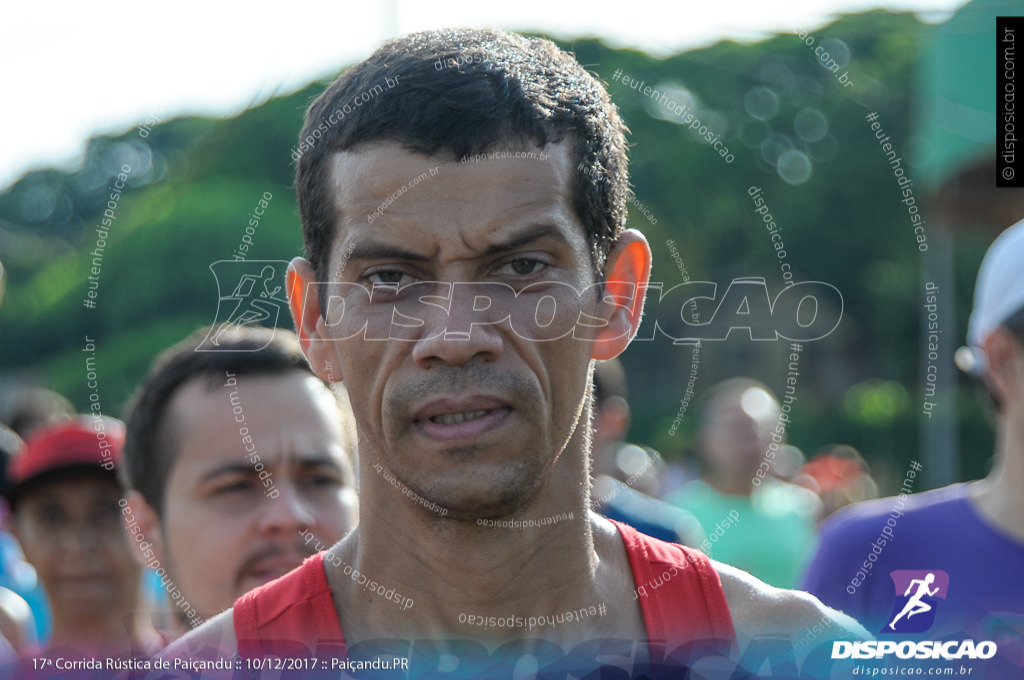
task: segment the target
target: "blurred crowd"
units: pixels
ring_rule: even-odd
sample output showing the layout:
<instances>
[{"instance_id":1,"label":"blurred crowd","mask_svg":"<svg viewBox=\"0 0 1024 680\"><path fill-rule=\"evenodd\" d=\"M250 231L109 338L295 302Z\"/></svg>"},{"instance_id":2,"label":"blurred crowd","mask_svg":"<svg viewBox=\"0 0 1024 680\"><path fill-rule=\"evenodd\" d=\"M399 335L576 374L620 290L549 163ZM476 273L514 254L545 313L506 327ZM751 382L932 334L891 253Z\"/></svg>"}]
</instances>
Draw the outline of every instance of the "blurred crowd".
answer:
<instances>
[{"instance_id":1,"label":"blurred crowd","mask_svg":"<svg viewBox=\"0 0 1024 680\"><path fill-rule=\"evenodd\" d=\"M244 326L221 329L218 352L194 352L209 330L203 329L160 354L130 401L123 421L97 413L78 414L66 398L42 387L6 382L0 392L0 444L3 456L3 532L0 539L0 658L9 660L47 650L63 650L83 657L149 657L192 627L230 607L240 595L292 570L315 551L304 537L314 535L321 546L338 542L357 523L352 415L343 389L330 390L310 369L292 332Z\"/></svg>"},{"instance_id":2,"label":"blurred crowd","mask_svg":"<svg viewBox=\"0 0 1024 680\"><path fill-rule=\"evenodd\" d=\"M771 390L759 381L741 376L713 385L704 395L693 457L665 461L655 450L625 442L629 419L625 374L618 359L598 364L595 370L594 507L599 513L631 524L652 535L703 549L710 557L746 570L774 587L795 588L817 546L817 524L837 510L852 503L877 497L878 486L859 451L847 445L825 445L808 458L799 448L785 443L785 427L780 425L781 405Z\"/></svg>"}]
</instances>

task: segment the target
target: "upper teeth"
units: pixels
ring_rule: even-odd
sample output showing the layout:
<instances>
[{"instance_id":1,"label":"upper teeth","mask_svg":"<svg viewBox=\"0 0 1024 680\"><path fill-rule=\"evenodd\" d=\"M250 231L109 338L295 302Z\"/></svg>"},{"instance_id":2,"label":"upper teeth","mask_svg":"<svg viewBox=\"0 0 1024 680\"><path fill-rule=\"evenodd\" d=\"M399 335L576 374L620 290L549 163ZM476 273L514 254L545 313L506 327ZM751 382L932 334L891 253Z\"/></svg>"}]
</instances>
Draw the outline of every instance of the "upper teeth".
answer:
<instances>
[{"instance_id":1,"label":"upper teeth","mask_svg":"<svg viewBox=\"0 0 1024 680\"><path fill-rule=\"evenodd\" d=\"M476 419L486 415L487 410L475 410L473 411L441 414L431 417L431 420L438 424L451 425L459 424L467 421Z\"/></svg>"}]
</instances>

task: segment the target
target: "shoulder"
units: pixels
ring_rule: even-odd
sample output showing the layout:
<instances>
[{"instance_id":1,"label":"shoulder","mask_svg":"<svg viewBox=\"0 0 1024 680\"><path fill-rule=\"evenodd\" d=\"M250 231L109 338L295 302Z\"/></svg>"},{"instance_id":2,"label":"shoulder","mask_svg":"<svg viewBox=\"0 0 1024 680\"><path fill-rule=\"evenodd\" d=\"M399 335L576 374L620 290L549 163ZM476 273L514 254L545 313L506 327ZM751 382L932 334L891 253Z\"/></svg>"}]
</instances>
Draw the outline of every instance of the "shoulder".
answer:
<instances>
[{"instance_id":1,"label":"shoulder","mask_svg":"<svg viewBox=\"0 0 1024 680\"><path fill-rule=\"evenodd\" d=\"M831 631L829 638L852 640L872 638L862 626L848 615L826 606L819 600L806 592L776 588L761 581L748 573L725 564L712 561L718 573L740 645L742 649L750 639L763 635L786 635L794 637L817 625Z\"/></svg>"},{"instance_id":2,"label":"shoulder","mask_svg":"<svg viewBox=\"0 0 1024 680\"><path fill-rule=\"evenodd\" d=\"M229 609L212 618L169 645L159 656L166 659L212 659L234 657L238 652L237 640L234 625L234 609Z\"/></svg>"},{"instance_id":3,"label":"shoulder","mask_svg":"<svg viewBox=\"0 0 1024 680\"><path fill-rule=\"evenodd\" d=\"M882 525L922 520L930 523L934 521L934 512L944 510L957 511L967 500L967 484L955 484L946 487L915 494L901 494L858 503L843 508L824 521L821 526L823 542L840 540L845 543L862 535L872 537L871 532L878 532Z\"/></svg>"},{"instance_id":4,"label":"shoulder","mask_svg":"<svg viewBox=\"0 0 1024 680\"><path fill-rule=\"evenodd\" d=\"M846 582L865 565L870 553L876 555L878 560L889 560L937 545L943 538L934 530L941 522L947 528L960 526L972 516L968 504L968 484L954 484L943 488L919 493L906 493L854 504L840 510L822 522L818 549L804 576L802 586L834 604L840 603L853 607L854 600L844 595ZM899 534L900 540L894 543L895 552L887 547Z\"/></svg>"},{"instance_id":5,"label":"shoulder","mask_svg":"<svg viewBox=\"0 0 1024 680\"><path fill-rule=\"evenodd\" d=\"M815 493L804 487L777 479L770 479L755 489L751 500L755 506L767 506L775 516L783 514L797 516L803 519L813 520L821 515L823 507L821 501Z\"/></svg>"},{"instance_id":6,"label":"shoulder","mask_svg":"<svg viewBox=\"0 0 1024 680\"><path fill-rule=\"evenodd\" d=\"M714 490L702 480L696 479L685 483L682 487L665 496L665 500L678 504L687 501L693 501L699 499L703 499L708 496L715 494Z\"/></svg>"},{"instance_id":7,"label":"shoulder","mask_svg":"<svg viewBox=\"0 0 1024 680\"><path fill-rule=\"evenodd\" d=\"M615 519L619 519L663 540L674 542L681 541L685 544L693 545L703 540L703 532L700 524L691 512L666 501L648 496L616 480L616 493L608 501L604 514Z\"/></svg>"},{"instance_id":8,"label":"shoulder","mask_svg":"<svg viewBox=\"0 0 1024 680\"><path fill-rule=\"evenodd\" d=\"M31 609L25 599L15 592L5 587L0 587L0 633L10 644L14 649L20 651L26 649L35 642L34 619Z\"/></svg>"}]
</instances>

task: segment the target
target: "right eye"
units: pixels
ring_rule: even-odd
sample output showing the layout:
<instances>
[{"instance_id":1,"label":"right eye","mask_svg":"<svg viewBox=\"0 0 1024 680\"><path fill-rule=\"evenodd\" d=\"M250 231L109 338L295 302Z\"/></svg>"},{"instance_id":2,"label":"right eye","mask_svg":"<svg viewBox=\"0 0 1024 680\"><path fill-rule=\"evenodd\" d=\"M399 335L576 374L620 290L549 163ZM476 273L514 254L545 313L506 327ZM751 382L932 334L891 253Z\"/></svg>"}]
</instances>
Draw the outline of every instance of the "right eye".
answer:
<instances>
[{"instance_id":1,"label":"right eye","mask_svg":"<svg viewBox=\"0 0 1024 680\"><path fill-rule=\"evenodd\" d=\"M243 493L250 491L253 487L253 483L248 480L242 479L221 485L215 489L215 494L221 495Z\"/></svg>"},{"instance_id":2,"label":"right eye","mask_svg":"<svg viewBox=\"0 0 1024 680\"><path fill-rule=\"evenodd\" d=\"M62 525L66 522L65 514L60 507L52 506L45 506L38 509L36 513L36 520L42 526L50 528L58 527Z\"/></svg>"},{"instance_id":3,"label":"right eye","mask_svg":"<svg viewBox=\"0 0 1024 680\"><path fill-rule=\"evenodd\" d=\"M403 286L413 282L413 277L399 270L391 270L381 269L369 273L364 278L372 284L376 284L392 286Z\"/></svg>"}]
</instances>

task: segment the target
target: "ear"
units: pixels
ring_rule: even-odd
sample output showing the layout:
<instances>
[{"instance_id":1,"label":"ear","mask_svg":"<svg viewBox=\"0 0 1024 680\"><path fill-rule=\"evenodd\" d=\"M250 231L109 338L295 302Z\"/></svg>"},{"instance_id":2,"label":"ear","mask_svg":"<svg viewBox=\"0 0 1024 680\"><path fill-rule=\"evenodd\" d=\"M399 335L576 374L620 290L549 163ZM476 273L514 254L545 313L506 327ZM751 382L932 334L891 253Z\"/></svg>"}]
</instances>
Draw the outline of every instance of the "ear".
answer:
<instances>
[{"instance_id":1,"label":"ear","mask_svg":"<svg viewBox=\"0 0 1024 680\"><path fill-rule=\"evenodd\" d=\"M165 564L165 548L163 544L162 526L158 514L138 491L128 491L126 495L128 513L122 511L122 521L128 540L132 547L133 557L140 566L145 567L153 563L154 558ZM138 534L142 536L142 540L137 539Z\"/></svg>"},{"instance_id":2,"label":"ear","mask_svg":"<svg viewBox=\"0 0 1024 680\"><path fill-rule=\"evenodd\" d=\"M18 515L12 514L9 519L8 523L9 531L18 543L24 555L24 559L30 564L34 565L40 556L35 551L36 543L30 540L26 541L21 535L21 526Z\"/></svg>"},{"instance_id":3,"label":"ear","mask_svg":"<svg viewBox=\"0 0 1024 680\"><path fill-rule=\"evenodd\" d=\"M0 499L0 531L5 531L12 534L14 533L14 519L10 505L7 499Z\"/></svg>"},{"instance_id":4,"label":"ear","mask_svg":"<svg viewBox=\"0 0 1024 680\"><path fill-rule=\"evenodd\" d=\"M1005 404L1011 401L1020 401L1024 396L1021 392L1024 388L1024 349L1008 330L1000 325L986 337L983 343L986 357L986 370L984 376L985 382L1001 404Z\"/></svg>"},{"instance_id":5,"label":"ear","mask_svg":"<svg viewBox=\"0 0 1024 680\"><path fill-rule=\"evenodd\" d=\"M602 434L612 441L623 441L628 432L631 421L631 412L628 403L622 398L618 396L612 396L607 399L598 409Z\"/></svg>"},{"instance_id":6,"label":"ear","mask_svg":"<svg viewBox=\"0 0 1024 680\"><path fill-rule=\"evenodd\" d=\"M21 538L19 534L19 528L16 516L12 513L9 513L4 519L2 528L12 535L17 540L20 545L21 543Z\"/></svg>"},{"instance_id":7,"label":"ear","mask_svg":"<svg viewBox=\"0 0 1024 680\"><path fill-rule=\"evenodd\" d=\"M607 324L597 330L592 348L591 359L607 360L618 356L628 345L638 330L642 316L644 298L651 270L652 255L645 237L638 230L628 229L622 233L610 252L606 262L606 278L600 316Z\"/></svg>"},{"instance_id":8,"label":"ear","mask_svg":"<svg viewBox=\"0 0 1024 680\"><path fill-rule=\"evenodd\" d=\"M325 333L326 326L321 310L318 294L319 286L310 263L305 258L295 258L290 262L286 275L286 285L290 311L302 349L315 373L327 383L340 382L343 378L333 352L333 347Z\"/></svg>"}]
</instances>

